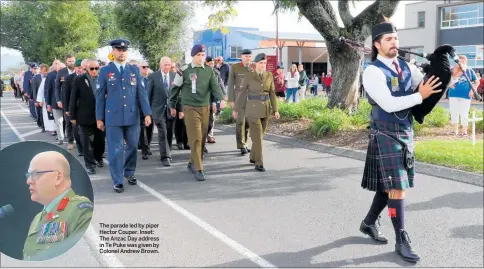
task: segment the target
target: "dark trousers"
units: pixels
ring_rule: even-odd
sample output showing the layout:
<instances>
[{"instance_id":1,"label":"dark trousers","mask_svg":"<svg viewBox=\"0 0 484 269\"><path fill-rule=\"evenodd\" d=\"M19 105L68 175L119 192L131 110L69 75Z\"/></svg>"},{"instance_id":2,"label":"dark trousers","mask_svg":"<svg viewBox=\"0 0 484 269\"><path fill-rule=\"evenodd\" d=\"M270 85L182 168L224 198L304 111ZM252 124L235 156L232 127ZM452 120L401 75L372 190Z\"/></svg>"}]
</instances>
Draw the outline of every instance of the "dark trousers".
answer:
<instances>
[{"instance_id":1,"label":"dark trousers","mask_svg":"<svg viewBox=\"0 0 484 269\"><path fill-rule=\"evenodd\" d=\"M185 125L184 119L182 119L176 118L175 123L175 135L177 143L178 144L188 145L188 138Z\"/></svg>"},{"instance_id":2,"label":"dark trousers","mask_svg":"<svg viewBox=\"0 0 484 269\"><path fill-rule=\"evenodd\" d=\"M175 121L174 119L164 119L160 121L155 122L158 130L158 140L160 152L160 155L161 159L167 158L171 158L171 151Z\"/></svg>"},{"instance_id":3,"label":"dark trousers","mask_svg":"<svg viewBox=\"0 0 484 269\"><path fill-rule=\"evenodd\" d=\"M149 126L145 126L145 121L144 117L142 117L140 123L140 130L139 143L138 148L141 149L142 154L148 154L150 151L150 146L152 139L154 127L153 129L153 123Z\"/></svg>"},{"instance_id":4,"label":"dark trousers","mask_svg":"<svg viewBox=\"0 0 484 269\"><path fill-rule=\"evenodd\" d=\"M36 119L37 117L34 102L35 104L34 100L29 98L28 100L29 104L29 110L32 117Z\"/></svg>"},{"instance_id":5,"label":"dark trousers","mask_svg":"<svg viewBox=\"0 0 484 269\"><path fill-rule=\"evenodd\" d=\"M101 162L103 154L105 150L105 141L104 132L97 128L96 124L91 125L81 125L80 128L84 153L84 160L86 168L96 168L96 161Z\"/></svg>"},{"instance_id":6,"label":"dark trousers","mask_svg":"<svg viewBox=\"0 0 484 269\"><path fill-rule=\"evenodd\" d=\"M70 120L70 118L65 112L65 107L64 110L64 115L63 113L64 119L64 130L67 140L68 138L68 143L74 143L75 135L74 131L73 130L73 126Z\"/></svg>"},{"instance_id":7,"label":"dark trousers","mask_svg":"<svg viewBox=\"0 0 484 269\"><path fill-rule=\"evenodd\" d=\"M82 142L83 142L81 136L81 129L79 125L72 125L74 136L76 143L76 145L78 153L84 153L83 145ZM104 137L104 133L103 131L103 135Z\"/></svg>"},{"instance_id":8,"label":"dark trousers","mask_svg":"<svg viewBox=\"0 0 484 269\"><path fill-rule=\"evenodd\" d=\"M211 106L210 105L210 110L209 121L208 130L207 134L209 134L212 130L214 126L214 113L217 111L213 111Z\"/></svg>"},{"instance_id":9,"label":"dark trousers","mask_svg":"<svg viewBox=\"0 0 484 269\"><path fill-rule=\"evenodd\" d=\"M42 107L35 107L36 111L37 119L37 123L38 127L44 129L43 116L42 111Z\"/></svg>"}]
</instances>

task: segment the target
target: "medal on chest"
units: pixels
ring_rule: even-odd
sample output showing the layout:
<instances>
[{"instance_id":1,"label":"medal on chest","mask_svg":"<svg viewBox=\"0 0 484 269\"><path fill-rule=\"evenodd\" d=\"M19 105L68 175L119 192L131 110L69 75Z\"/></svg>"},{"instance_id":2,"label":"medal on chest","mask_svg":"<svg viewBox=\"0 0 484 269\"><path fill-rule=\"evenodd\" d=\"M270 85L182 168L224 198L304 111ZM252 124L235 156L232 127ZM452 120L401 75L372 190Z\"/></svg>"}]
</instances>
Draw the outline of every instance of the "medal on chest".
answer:
<instances>
[{"instance_id":1,"label":"medal on chest","mask_svg":"<svg viewBox=\"0 0 484 269\"><path fill-rule=\"evenodd\" d=\"M392 86L391 88L392 92L397 92L399 89L399 78L397 77L392 77L391 80L391 86Z\"/></svg>"},{"instance_id":2,"label":"medal on chest","mask_svg":"<svg viewBox=\"0 0 484 269\"><path fill-rule=\"evenodd\" d=\"M136 74L132 73L131 74L130 79L130 83L132 86L136 85Z\"/></svg>"},{"instance_id":3,"label":"medal on chest","mask_svg":"<svg viewBox=\"0 0 484 269\"><path fill-rule=\"evenodd\" d=\"M195 73L191 73L190 76L191 83L192 93L196 93L196 86L197 74Z\"/></svg>"},{"instance_id":4,"label":"medal on chest","mask_svg":"<svg viewBox=\"0 0 484 269\"><path fill-rule=\"evenodd\" d=\"M60 217L56 213L64 210L69 202L69 197L64 197L59 204L57 208L56 212L51 212L47 214L45 220L50 221L41 225L40 224L38 236L36 243L41 244L58 242L64 240L67 235L67 222L65 221L51 222Z\"/></svg>"}]
</instances>

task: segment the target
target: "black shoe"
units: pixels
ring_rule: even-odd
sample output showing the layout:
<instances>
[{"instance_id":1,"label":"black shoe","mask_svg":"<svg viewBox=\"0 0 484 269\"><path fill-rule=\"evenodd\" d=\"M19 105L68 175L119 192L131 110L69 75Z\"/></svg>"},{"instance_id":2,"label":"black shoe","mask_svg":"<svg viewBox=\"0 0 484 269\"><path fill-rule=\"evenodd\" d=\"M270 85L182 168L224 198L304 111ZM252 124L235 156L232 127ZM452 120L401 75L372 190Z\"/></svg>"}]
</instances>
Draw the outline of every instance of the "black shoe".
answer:
<instances>
[{"instance_id":1,"label":"black shoe","mask_svg":"<svg viewBox=\"0 0 484 269\"><path fill-rule=\"evenodd\" d=\"M190 150L190 146L187 144L185 145L184 146L185 151L186 150Z\"/></svg>"},{"instance_id":2,"label":"black shoe","mask_svg":"<svg viewBox=\"0 0 484 269\"><path fill-rule=\"evenodd\" d=\"M97 161L96 163L98 167L104 167L104 162L102 159L101 161Z\"/></svg>"},{"instance_id":3,"label":"black shoe","mask_svg":"<svg viewBox=\"0 0 484 269\"><path fill-rule=\"evenodd\" d=\"M366 225L363 220L360 225L360 231L365 234L370 236L373 240L379 243L384 243L385 245L388 241L388 239L380 232L379 227L379 219L378 221L378 225L377 227L376 223L372 225Z\"/></svg>"},{"instance_id":4,"label":"black shoe","mask_svg":"<svg viewBox=\"0 0 484 269\"><path fill-rule=\"evenodd\" d=\"M134 175L133 176L125 177L128 181L129 184L131 185L135 185L137 184L137 180Z\"/></svg>"},{"instance_id":5,"label":"black shoe","mask_svg":"<svg viewBox=\"0 0 484 269\"><path fill-rule=\"evenodd\" d=\"M177 143L177 146L179 150L182 150L183 148L183 144L181 143Z\"/></svg>"},{"instance_id":6,"label":"black shoe","mask_svg":"<svg viewBox=\"0 0 484 269\"><path fill-rule=\"evenodd\" d=\"M199 171L195 173L195 179L198 181L205 181L206 179L203 173L203 171Z\"/></svg>"},{"instance_id":7,"label":"black shoe","mask_svg":"<svg viewBox=\"0 0 484 269\"><path fill-rule=\"evenodd\" d=\"M250 149L246 147L247 152L250 153L252 151Z\"/></svg>"},{"instance_id":8,"label":"black shoe","mask_svg":"<svg viewBox=\"0 0 484 269\"><path fill-rule=\"evenodd\" d=\"M255 161L253 160L249 160L250 163L255 164Z\"/></svg>"},{"instance_id":9,"label":"black shoe","mask_svg":"<svg viewBox=\"0 0 484 269\"><path fill-rule=\"evenodd\" d=\"M148 154L142 154L142 158L143 160L147 160L148 158Z\"/></svg>"},{"instance_id":10,"label":"black shoe","mask_svg":"<svg viewBox=\"0 0 484 269\"><path fill-rule=\"evenodd\" d=\"M95 169L93 168L87 168L86 171L87 169L87 173L93 175L91 174L96 174Z\"/></svg>"},{"instance_id":11,"label":"black shoe","mask_svg":"<svg viewBox=\"0 0 484 269\"><path fill-rule=\"evenodd\" d=\"M148 154L149 156L153 155L153 154L149 149Z\"/></svg>"},{"instance_id":12,"label":"black shoe","mask_svg":"<svg viewBox=\"0 0 484 269\"><path fill-rule=\"evenodd\" d=\"M166 158L162 159L162 161L163 165L167 167L172 165L171 164L171 163L169 158Z\"/></svg>"},{"instance_id":13,"label":"black shoe","mask_svg":"<svg viewBox=\"0 0 484 269\"><path fill-rule=\"evenodd\" d=\"M192 173L196 173L195 172L193 168L193 166L191 162L189 162L187 166L188 171Z\"/></svg>"},{"instance_id":14,"label":"black shoe","mask_svg":"<svg viewBox=\"0 0 484 269\"><path fill-rule=\"evenodd\" d=\"M400 236L400 243L396 243L395 246L395 251L401 256L403 260L410 262L417 263L420 259L420 258L415 252L410 244L411 242L409 237L406 231L402 230L401 229Z\"/></svg>"},{"instance_id":15,"label":"black shoe","mask_svg":"<svg viewBox=\"0 0 484 269\"><path fill-rule=\"evenodd\" d=\"M255 168L255 170L262 172L265 172L266 171L264 167L261 165L256 165Z\"/></svg>"},{"instance_id":16,"label":"black shoe","mask_svg":"<svg viewBox=\"0 0 484 269\"><path fill-rule=\"evenodd\" d=\"M242 156L243 156L247 154L248 152L247 148L243 148L241 149L240 150Z\"/></svg>"},{"instance_id":17,"label":"black shoe","mask_svg":"<svg viewBox=\"0 0 484 269\"><path fill-rule=\"evenodd\" d=\"M204 153L208 153L208 150L205 146L204 151Z\"/></svg>"},{"instance_id":18,"label":"black shoe","mask_svg":"<svg viewBox=\"0 0 484 269\"><path fill-rule=\"evenodd\" d=\"M114 186L114 191L118 193L120 193L124 192L124 189L123 184L119 184Z\"/></svg>"}]
</instances>

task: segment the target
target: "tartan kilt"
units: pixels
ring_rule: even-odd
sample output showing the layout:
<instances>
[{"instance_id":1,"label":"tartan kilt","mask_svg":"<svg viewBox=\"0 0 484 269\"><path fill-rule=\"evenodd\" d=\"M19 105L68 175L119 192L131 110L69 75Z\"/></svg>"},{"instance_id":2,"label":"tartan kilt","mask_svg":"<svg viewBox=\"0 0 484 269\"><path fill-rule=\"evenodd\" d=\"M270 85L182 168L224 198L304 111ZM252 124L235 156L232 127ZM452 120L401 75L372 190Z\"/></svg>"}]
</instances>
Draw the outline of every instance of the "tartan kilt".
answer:
<instances>
[{"instance_id":1,"label":"tartan kilt","mask_svg":"<svg viewBox=\"0 0 484 269\"><path fill-rule=\"evenodd\" d=\"M413 127L391 122L376 121L372 121L366 158L363 178L361 184L362 188L374 191L385 191L393 189L402 190L413 187L415 171L414 162L414 154ZM412 165L407 165L408 160Z\"/></svg>"}]
</instances>

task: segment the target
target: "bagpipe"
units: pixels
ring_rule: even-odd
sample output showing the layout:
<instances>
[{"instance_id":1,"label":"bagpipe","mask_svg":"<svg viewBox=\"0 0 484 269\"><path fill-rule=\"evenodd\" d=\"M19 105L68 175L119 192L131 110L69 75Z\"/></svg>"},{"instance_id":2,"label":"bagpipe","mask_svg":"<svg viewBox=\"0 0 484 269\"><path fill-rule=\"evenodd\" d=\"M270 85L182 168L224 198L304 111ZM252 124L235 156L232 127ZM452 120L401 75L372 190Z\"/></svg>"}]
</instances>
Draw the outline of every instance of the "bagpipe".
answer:
<instances>
[{"instance_id":1,"label":"bagpipe","mask_svg":"<svg viewBox=\"0 0 484 269\"><path fill-rule=\"evenodd\" d=\"M448 55L453 59L463 72L466 79L469 83L477 99L482 100L482 98L478 93L476 88L474 87L466 73L460 64L458 56L456 56L454 48L450 45L446 44L439 46L432 54L420 53L414 52L402 49L396 49L399 53L398 58L416 66L421 69L424 74L424 83L432 76L438 77L441 85L434 90L441 90L441 92L433 94L427 98L420 104L413 107L412 112L414 118L418 123L422 124L426 115L427 115L431 112L448 90L451 80L451 74L450 61ZM366 54L372 54L372 48L366 48L362 43L344 38L340 36L339 41L353 49L360 51ZM423 58L429 61L429 63L418 63L414 60L409 60L405 58L405 54L412 54ZM418 93L418 86L414 91Z\"/></svg>"}]
</instances>

